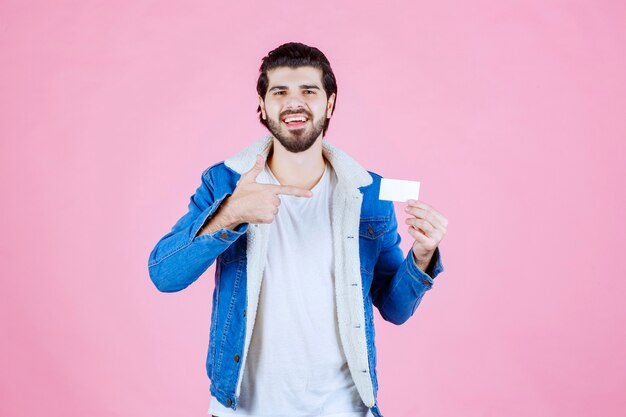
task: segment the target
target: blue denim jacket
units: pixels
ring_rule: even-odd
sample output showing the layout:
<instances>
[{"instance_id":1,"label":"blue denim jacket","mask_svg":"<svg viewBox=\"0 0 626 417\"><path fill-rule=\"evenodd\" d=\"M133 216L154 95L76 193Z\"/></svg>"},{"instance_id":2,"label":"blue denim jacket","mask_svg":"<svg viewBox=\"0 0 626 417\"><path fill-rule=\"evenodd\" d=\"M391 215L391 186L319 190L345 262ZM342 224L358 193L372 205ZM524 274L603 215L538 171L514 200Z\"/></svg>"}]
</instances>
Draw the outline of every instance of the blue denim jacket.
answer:
<instances>
[{"instance_id":1,"label":"blue denim jacket","mask_svg":"<svg viewBox=\"0 0 626 417\"><path fill-rule=\"evenodd\" d=\"M425 292L432 287L434 278L444 270L438 247L426 272L419 270L409 249L406 257L400 247L401 238L392 201L378 200L381 176L362 167L347 154L323 139L323 156L333 167L338 179L333 198L332 221L336 302L340 338L352 377L363 402L376 417L382 417L376 398L377 392L375 332L372 305L376 307L385 321L400 325L413 315ZM149 255L149 275L156 288L163 292L177 292L192 284L215 262L215 282L206 368L210 382L210 393L224 406L236 409L247 354L255 319L268 240L269 224L241 224L234 229L220 229L211 234L197 236L200 228L211 218L225 198L232 194L241 175L251 169L258 153L268 157L272 144L272 136L268 135L233 156L206 169L201 176L201 183L190 200L188 211L156 245Z\"/></svg>"}]
</instances>

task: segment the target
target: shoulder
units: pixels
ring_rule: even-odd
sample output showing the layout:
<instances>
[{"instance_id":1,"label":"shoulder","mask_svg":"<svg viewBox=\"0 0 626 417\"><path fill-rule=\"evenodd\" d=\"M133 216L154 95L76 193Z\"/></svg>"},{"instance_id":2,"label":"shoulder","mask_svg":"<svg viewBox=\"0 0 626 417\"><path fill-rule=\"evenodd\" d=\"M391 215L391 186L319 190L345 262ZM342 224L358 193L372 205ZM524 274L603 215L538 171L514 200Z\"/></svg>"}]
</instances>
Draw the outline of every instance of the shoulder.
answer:
<instances>
[{"instance_id":1,"label":"shoulder","mask_svg":"<svg viewBox=\"0 0 626 417\"><path fill-rule=\"evenodd\" d=\"M366 170L372 176L372 183L366 186L360 188L363 194L362 217L366 216L373 217L385 217L390 216L390 214L394 209L393 201L384 200L380 200L379 197L381 180L383 176L374 171Z\"/></svg>"},{"instance_id":2,"label":"shoulder","mask_svg":"<svg viewBox=\"0 0 626 417\"><path fill-rule=\"evenodd\" d=\"M236 172L227 166L223 160L210 166L203 171L202 176L202 181L209 185L217 194L231 192L235 188L240 177L240 174Z\"/></svg>"},{"instance_id":3,"label":"shoulder","mask_svg":"<svg viewBox=\"0 0 626 417\"><path fill-rule=\"evenodd\" d=\"M217 162L210 166L205 169L202 174L203 179L214 181L218 179L223 179L226 177L230 177L234 175L239 175L227 166L224 160Z\"/></svg>"}]
</instances>

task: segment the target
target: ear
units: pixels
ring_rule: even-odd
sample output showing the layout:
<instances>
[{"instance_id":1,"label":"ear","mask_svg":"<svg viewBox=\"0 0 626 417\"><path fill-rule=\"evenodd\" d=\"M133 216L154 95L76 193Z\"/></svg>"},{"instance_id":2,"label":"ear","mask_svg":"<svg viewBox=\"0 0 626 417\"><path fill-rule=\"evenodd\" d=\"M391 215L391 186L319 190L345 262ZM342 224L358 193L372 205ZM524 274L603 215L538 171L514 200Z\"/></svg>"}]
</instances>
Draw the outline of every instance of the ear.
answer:
<instances>
[{"instance_id":1,"label":"ear","mask_svg":"<svg viewBox=\"0 0 626 417\"><path fill-rule=\"evenodd\" d=\"M263 98L259 95L258 94L259 104L260 108L261 108L262 117L265 121L267 118L266 112L265 108Z\"/></svg>"},{"instance_id":2,"label":"ear","mask_svg":"<svg viewBox=\"0 0 626 417\"><path fill-rule=\"evenodd\" d=\"M328 119L331 118L332 111L334 106L334 102L336 95L335 93L332 93L328 100L327 107L326 116Z\"/></svg>"}]
</instances>

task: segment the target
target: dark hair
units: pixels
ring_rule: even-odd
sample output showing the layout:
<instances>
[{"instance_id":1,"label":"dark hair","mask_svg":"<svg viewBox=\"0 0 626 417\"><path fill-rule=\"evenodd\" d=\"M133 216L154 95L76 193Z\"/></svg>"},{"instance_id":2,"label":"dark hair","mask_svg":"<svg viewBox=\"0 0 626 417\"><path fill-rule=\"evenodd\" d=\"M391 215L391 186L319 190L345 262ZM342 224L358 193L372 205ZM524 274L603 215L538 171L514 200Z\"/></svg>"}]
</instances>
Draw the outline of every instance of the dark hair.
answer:
<instances>
[{"instance_id":1,"label":"dark hair","mask_svg":"<svg viewBox=\"0 0 626 417\"><path fill-rule=\"evenodd\" d=\"M328 98L334 93L335 97L331 115L335 110L337 98L337 86L336 79L329 62L325 55L319 49L297 42L292 42L284 44L269 52L267 56L263 58L257 83L257 91L264 101L267 91L269 82L267 72L272 69L279 67L285 67L296 68L304 66L310 66L321 69L323 87ZM267 121L262 118L261 108L260 104L257 109L260 121L264 126L268 127ZM327 117L322 134L325 135L329 125L330 119Z\"/></svg>"}]
</instances>

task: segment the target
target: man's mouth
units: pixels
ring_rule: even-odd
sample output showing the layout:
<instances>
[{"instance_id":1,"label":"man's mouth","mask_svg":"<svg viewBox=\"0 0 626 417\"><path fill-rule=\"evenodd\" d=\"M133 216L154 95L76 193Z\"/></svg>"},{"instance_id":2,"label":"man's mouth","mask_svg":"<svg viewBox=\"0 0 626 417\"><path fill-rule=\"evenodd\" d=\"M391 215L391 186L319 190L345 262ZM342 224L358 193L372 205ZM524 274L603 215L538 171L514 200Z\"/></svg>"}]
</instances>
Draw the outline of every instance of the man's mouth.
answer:
<instances>
[{"instance_id":1,"label":"man's mouth","mask_svg":"<svg viewBox=\"0 0 626 417\"><path fill-rule=\"evenodd\" d=\"M304 127L308 121L308 119L305 115L301 114L293 115L294 114L286 116L282 120L282 122L290 129L295 129Z\"/></svg>"}]
</instances>

